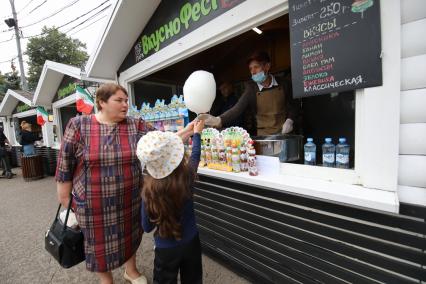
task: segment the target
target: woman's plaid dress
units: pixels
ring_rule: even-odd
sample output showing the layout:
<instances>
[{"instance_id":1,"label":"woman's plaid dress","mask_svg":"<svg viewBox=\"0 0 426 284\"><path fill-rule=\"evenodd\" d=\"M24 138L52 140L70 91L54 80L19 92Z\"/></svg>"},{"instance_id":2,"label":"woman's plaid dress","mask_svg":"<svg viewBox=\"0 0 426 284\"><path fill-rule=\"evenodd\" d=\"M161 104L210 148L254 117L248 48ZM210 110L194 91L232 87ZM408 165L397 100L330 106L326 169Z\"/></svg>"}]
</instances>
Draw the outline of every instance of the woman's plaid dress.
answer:
<instances>
[{"instance_id":1,"label":"woman's plaid dress","mask_svg":"<svg viewBox=\"0 0 426 284\"><path fill-rule=\"evenodd\" d=\"M136 155L136 149L139 138L147 132L148 128L144 121L130 118L114 125L100 124L94 115L77 117L70 120L62 140L61 149L59 153L56 174L56 180L60 182L72 181L73 185L74 206L78 222L83 231L85 239L86 267L89 271L103 272L110 271L124 264L136 251L140 244L143 232L141 225L140 214L141 202L140 191L142 183L140 164Z\"/></svg>"}]
</instances>

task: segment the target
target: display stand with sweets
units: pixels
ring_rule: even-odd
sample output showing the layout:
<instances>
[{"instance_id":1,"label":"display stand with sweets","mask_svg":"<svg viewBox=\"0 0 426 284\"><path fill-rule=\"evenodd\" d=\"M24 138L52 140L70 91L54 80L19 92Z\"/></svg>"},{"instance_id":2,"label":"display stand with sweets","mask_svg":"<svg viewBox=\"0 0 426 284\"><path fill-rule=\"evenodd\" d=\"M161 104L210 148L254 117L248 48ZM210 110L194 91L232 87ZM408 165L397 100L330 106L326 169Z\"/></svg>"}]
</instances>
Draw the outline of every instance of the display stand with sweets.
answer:
<instances>
[{"instance_id":1,"label":"display stand with sweets","mask_svg":"<svg viewBox=\"0 0 426 284\"><path fill-rule=\"evenodd\" d=\"M213 128L207 128L203 130L201 138L202 146L202 150L200 163L200 167L206 167L210 169L239 173L240 172L247 172L251 168L250 174L257 175L257 169L256 164L253 160L255 157L255 150L253 146L253 142L246 130L240 127L230 127L220 132ZM252 157L248 157L250 153ZM250 159L250 167L248 162Z\"/></svg>"}]
</instances>

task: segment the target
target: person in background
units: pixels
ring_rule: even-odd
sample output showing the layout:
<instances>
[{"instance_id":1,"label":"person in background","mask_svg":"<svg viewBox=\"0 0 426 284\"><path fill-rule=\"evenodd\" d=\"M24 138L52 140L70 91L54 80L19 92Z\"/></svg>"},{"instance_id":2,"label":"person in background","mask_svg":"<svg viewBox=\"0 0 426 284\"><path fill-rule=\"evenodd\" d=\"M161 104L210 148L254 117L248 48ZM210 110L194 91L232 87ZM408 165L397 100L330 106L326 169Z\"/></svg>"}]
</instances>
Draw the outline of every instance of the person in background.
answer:
<instances>
[{"instance_id":1,"label":"person in background","mask_svg":"<svg viewBox=\"0 0 426 284\"><path fill-rule=\"evenodd\" d=\"M247 61L248 68L251 74L251 81L246 83L244 92L234 107L217 117L206 114L198 116L201 119L205 119L205 124L214 127L219 128L223 125L229 125L238 118L244 111L248 110L256 115L256 122L257 135L272 135L280 133L286 134L292 132L297 116L297 107L292 98L291 83L286 80L278 80L270 73L271 67L271 61L269 56L264 50L251 55Z\"/></svg>"},{"instance_id":2,"label":"person in background","mask_svg":"<svg viewBox=\"0 0 426 284\"><path fill-rule=\"evenodd\" d=\"M24 119L22 122L21 120L20 127L22 131L23 126L27 123Z\"/></svg>"},{"instance_id":3,"label":"person in background","mask_svg":"<svg viewBox=\"0 0 426 284\"><path fill-rule=\"evenodd\" d=\"M32 127L30 123L24 122L26 123L21 124L22 129L21 134L21 144L23 148L23 152L24 156L28 156L37 154L35 152L34 142L40 140L35 133L32 132Z\"/></svg>"},{"instance_id":4,"label":"person in background","mask_svg":"<svg viewBox=\"0 0 426 284\"><path fill-rule=\"evenodd\" d=\"M217 97L213 105L212 109L211 114L215 116L218 116L224 113L233 107L238 101L238 97L235 95L233 85L229 82L224 82L219 86L219 90L221 95ZM239 115L234 121L228 125L222 125L222 127L239 126L243 126L243 115Z\"/></svg>"},{"instance_id":5,"label":"person in background","mask_svg":"<svg viewBox=\"0 0 426 284\"><path fill-rule=\"evenodd\" d=\"M70 119L65 131L58 156L56 175L58 200L66 208L72 198L78 224L83 230L86 260L86 269L97 274L101 284L113 284L112 270L125 265L124 279L133 284L143 284L147 283L145 276L140 273L136 266L136 252L140 245L143 232L141 224L141 190L143 179L140 164L136 155L136 149L139 139L149 131L154 130L144 120L128 117L128 95L125 88L117 84L109 83L101 86L96 92L96 104L98 112L95 114L78 116ZM177 134L182 138L186 140L192 133L193 122Z\"/></svg>"},{"instance_id":6,"label":"person in background","mask_svg":"<svg viewBox=\"0 0 426 284\"><path fill-rule=\"evenodd\" d=\"M154 236L155 240L154 279L154 283L177 283L178 273L182 284L193 284L202 283L202 270L201 247L195 219L193 196L193 185L200 160L201 146L201 135L204 125L204 121L196 121L194 127L193 146L191 156L185 157L183 142L178 136L170 132L151 132L142 138L137 151L141 164L146 167L148 173L144 179L142 194L142 207L141 211L143 227L146 233L155 230Z\"/></svg>"},{"instance_id":7,"label":"person in background","mask_svg":"<svg viewBox=\"0 0 426 284\"><path fill-rule=\"evenodd\" d=\"M6 149L6 143L10 145L10 144L7 138L4 133L4 130L2 126L0 126L0 164L3 168L2 176L7 176L5 177L10 178L14 175L11 170L11 166L9 160Z\"/></svg>"}]
</instances>

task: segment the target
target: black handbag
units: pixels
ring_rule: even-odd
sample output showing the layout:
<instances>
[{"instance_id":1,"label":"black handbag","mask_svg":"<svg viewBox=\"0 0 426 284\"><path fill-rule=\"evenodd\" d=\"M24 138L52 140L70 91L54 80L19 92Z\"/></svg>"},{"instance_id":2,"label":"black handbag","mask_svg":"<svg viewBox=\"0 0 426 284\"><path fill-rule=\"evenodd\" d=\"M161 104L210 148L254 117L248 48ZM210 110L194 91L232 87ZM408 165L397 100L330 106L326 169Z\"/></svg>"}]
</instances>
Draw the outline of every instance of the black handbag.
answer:
<instances>
[{"instance_id":1,"label":"black handbag","mask_svg":"<svg viewBox=\"0 0 426 284\"><path fill-rule=\"evenodd\" d=\"M53 223L45 235L45 248L57 261L63 268L69 268L85 260L84 245L84 237L81 229L74 229L67 226L68 219L72 201L72 194L71 196L66 215L65 222L63 223L59 220L59 215L61 204L59 206Z\"/></svg>"}]
</instances>

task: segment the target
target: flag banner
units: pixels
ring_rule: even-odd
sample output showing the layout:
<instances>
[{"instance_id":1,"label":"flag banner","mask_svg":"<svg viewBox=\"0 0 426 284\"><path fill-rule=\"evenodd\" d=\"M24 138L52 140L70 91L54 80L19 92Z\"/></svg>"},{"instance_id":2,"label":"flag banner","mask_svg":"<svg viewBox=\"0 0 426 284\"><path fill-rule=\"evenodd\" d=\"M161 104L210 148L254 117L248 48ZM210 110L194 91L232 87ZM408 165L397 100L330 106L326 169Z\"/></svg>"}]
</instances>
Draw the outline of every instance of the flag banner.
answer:
<instances>
[{"instance_id":1,"label":"flag banner","mask_svg":"<svg viewBox=\"0 0 426 284\"><path fill-rule=\"evenodd\" d=\"M84 89L78 86L76 86L76 103L77 111L86 114L91 114L94 106L94 101L91 95Z\"/></svg>"},{"instance_id":2,"label":"flag banner","mask_svg":"<svg viewBox=\"0 0 426 284\"><path fill-rule=\"evenodd\" d=\"M37 115L37 123L42 126L48 121L49 114L47 112L43 107L39 106L38 106L36 111Z\"/></svg>"}]
</instances>

